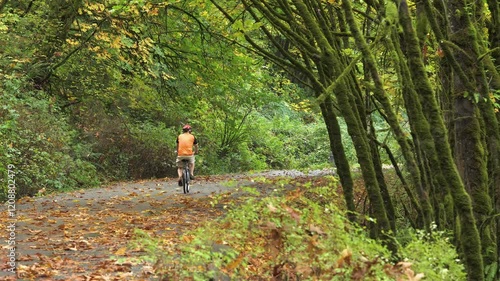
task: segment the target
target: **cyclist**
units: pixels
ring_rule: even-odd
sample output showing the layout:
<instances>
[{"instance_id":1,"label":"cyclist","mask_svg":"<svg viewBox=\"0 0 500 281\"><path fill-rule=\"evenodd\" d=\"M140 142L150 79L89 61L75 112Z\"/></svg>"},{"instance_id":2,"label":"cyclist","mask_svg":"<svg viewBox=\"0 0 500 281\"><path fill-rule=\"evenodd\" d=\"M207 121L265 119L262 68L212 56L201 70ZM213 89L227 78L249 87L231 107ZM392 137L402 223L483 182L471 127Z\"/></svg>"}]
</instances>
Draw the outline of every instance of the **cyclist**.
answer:
<instances>
[{"instance_id":1,"label":"cyclist","mask_svg":"<svg viewBox=\"0 0 500 281\"><path fill-rule=\"evenodd\" d=\"M179 186L182 186L182 171L183 165L182 160L187 159L189 160L189 164L190 178L194 180L195 157L194 155L198 153L198 143L196 137L191 133L192 129L190 125L186 123L181 130L184 132L177 137L177 155L176 162L178 169L178 182Z\"/></svg>"}]
</instances>

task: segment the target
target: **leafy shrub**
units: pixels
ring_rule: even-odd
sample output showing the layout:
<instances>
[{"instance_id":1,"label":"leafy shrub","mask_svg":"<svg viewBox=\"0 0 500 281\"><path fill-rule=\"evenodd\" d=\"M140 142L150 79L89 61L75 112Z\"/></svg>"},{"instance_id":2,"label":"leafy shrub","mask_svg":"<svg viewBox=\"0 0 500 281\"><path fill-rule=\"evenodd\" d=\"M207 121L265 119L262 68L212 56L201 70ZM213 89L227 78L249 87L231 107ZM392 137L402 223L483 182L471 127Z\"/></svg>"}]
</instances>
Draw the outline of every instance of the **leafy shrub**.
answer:
<instances>
[{"instance_id":1,"label":"leafy shrub","mask_svg":"<svg viewBox=\"0 0 500 281\"><path fill-rule=\"evenodd\" d=\"M275 109L275 114L257 114L253 116L250 122L253 133L250 138L250 144L251 148L256 154L264 156L269 167L273 169L312 169L330 167L331 163L329 162L330 148L328 137L324 123L320 120L310 116L307 123L304 122L301 112L295 112L284 103Z\"/></svg>"},{"instance_id":2,"label":"leafy shrub","mask_svg":"<svg viewBox=\"0 0 500 281\"><path fill-rule=\"evenodd\" d=\"M176 132L160 121L138 120L127 116L126 112L107 112L121 110L112 106L111 110L101 101L88 101L86 105L75 109L73 113L75 117L75 126L80 128L82 136L81 142L89 144L92 148L88 153L98 169L98 173L108 180L121 180L136 179L157 178L175 175L175 148Z\"/></svg>"},{"instance_id":3,"label":"leafy shrub","mask_svg":"<svg viewBox=\"0 0 500 281\"><path fill-rule=\"evenodd\" d=\"M10 164L15 165L17 196L33 195L43 189L50 191L94 186L100 183L95 168L87 159L83 152L87 150L83 144L78 144L78 132L70 127L65 116L60 113L56 105L42 92L26 92L21 94L17 92L23 82L19 80L13 79L3 84L4 95L0 96L0 102L2 106L0 110L0 142L1 147L0 162L5 165ZM5 167L1 168L2 175L0 181L6 180ZM2 199L5 199L5 189L1 191Z\"/></svg>"},{"instance_id":4,"label":"leafy shrub","mask_svg":"<svg viewBox=\"0 0 500 281\"><path fill-rule=\"evenodd\" d=\"M387 249L378 242L367 237L366 232L359 227L348 222L342 211L337 208L324 189L310 189L307 193L312 196L306 197L302 191L294 191L283 197L247 198L245 203L232 210L224 217L182 237L183 243L167 250L158 243L145 243L149 245L155 244L156 250L149 249L157 263L157 273L170 280L220 280L225 278L229 280L394 280L418 280L423 276L429 276L429 280L464 280L463 267L453 259L456 255L452 246L442 237L434 237L436 242L427 244L415 235L402 251L410 260L394 264L390 262L391 255ZM433 279L438 276L445 276L453 279ZM324 200L315 200L314 196L323 197ZM446 253L436 255L437 251ZM449 269L446 273L441 268ZM173 255L163 254L169 252Z\"/></svg>"},{"instance_id":5,"label":"leafy shrub","mask_svg":"<svg viewBox=\"0 0 500 281\"><path fill-rule=\"evenodd\" d=\"M424 272L428 280L466 280L465 268L458 260L458 255L449 240L449 236L444 232L435 230L431 233L427 233L422 230L410 230L411 241L401 248L400 255L413 264L413 268L418 272Z\"/></svg>"},{"instance_id":6,"label":"leafy shrub","mask_svg":"<svg viewBox=\"0 0 500 281\"><path fill-rule=\"evenodd\" d=\"M133 143L132 145L133 149L129 162L129 166L133 168L131 174L134 179L159 177L172 176L176 175L175 158L176 160L175 148L177 135L174 129L167 128L162 124L156 124L152 122L143 122L140 124L131 125L131 132Z\"/></svg>"}]
</instances>

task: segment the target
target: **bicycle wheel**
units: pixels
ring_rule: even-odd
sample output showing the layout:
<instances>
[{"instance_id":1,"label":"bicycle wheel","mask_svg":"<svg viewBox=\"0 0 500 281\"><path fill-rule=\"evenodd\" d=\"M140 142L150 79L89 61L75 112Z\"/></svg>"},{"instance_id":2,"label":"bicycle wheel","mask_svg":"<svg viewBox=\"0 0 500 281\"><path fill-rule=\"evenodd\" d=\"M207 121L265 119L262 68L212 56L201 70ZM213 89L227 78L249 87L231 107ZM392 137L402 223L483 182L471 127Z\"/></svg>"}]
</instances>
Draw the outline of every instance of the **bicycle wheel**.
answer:
<instances>
[{"instance_id":1,"label":"bicycle wheel","mask_svg":"<svg viewBox=\"0 0 500 281\"><path fill-rule=\"evenodd\" d=\"M183 190L184 194L190 193L189 192L189 183L190 179L189 170L188 168L184 168L183 175Z\"/></svg>"}]
</instances>

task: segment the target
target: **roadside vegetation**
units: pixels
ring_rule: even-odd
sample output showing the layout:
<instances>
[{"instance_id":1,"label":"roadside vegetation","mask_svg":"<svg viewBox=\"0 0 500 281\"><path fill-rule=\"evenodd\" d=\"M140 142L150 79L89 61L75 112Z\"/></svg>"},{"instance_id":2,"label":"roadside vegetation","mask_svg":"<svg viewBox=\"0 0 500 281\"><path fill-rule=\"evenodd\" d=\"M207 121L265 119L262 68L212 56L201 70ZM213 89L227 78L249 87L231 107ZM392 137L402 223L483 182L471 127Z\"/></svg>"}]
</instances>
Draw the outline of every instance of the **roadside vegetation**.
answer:
<instances>
[{"instance_id":1,"label":"roadside vegetation","mask_svg":"<svg viewBox=\"0 0 500 281\"><path fill-rule=\"evenodd\" d=\"M445 273L461 279L461 263L469 281L491 281L500 279L499 252L500 198L500 9L498 1L468 2L459 0L441 1L336 1L182 0L176 1L88 0L0 0L0 201L95 187L117 181L175 178L175 139L183 125L189 123L199 141L197 175L216 175L275 169L319 170L335 168L335 176L320 185L305 182L296 198L274 197L254 203L256 210L248 210L250 205L235 205L228 214L234 222L220 221L240 236L226 238L228 252L207 253L201 236L193 233L179 251L190 251L201 256L174 272L180 276L214 259L197 279L213 274L234 274L238 278L253 278L254 274L281 279L361 277L372 278L399 278L410 271L405 259L415 259L411 268L417 280L420 272L431 278ZM357 241L348 248L346 234L337 233L340 222ZM244 246L248 238L259 243L255 253L247 252ZM430 249L443 252L438 263L430 262ZM217 238L217 224L203 230ZM267 272L249 270L261 262ZM171 264L156 267L163 275ZM362 243L366 243L366 257L361 254ZM443 263L448 273L437 270ZM256 218L251 223L245 213ZM327 201L315 200L321 194ZM319 255L309 255L314 248ZM343 199L331 198L335 193Z\"/></svg>"},{"instance_id":2,"label":"roadside vegetation","mask_svg":"<svg viewBox=\"0 0 500 281\"><path fill-rule=\"evenodd\" d=\"M338 180L331 176L319 177L301 177L255 178L254 185L242 188L243 196L220 195L211 197L211 207L227 210L226 214L216 220L207 222L197 229L183 233L176 243L152 236L146 231L137 229L130 247L147 252L141 259L154 265L154 272L159 280L383 280L466 280L465 269L450 239L450 234L436 229L431 233L409 228L396 236L399 254L395 256L379 241L370 238L366 231L366 223L373 218L365 217L358 225L348 221ZM360 202L364 201L363 194L359 193Z\"/></svg>"}]
</instances>

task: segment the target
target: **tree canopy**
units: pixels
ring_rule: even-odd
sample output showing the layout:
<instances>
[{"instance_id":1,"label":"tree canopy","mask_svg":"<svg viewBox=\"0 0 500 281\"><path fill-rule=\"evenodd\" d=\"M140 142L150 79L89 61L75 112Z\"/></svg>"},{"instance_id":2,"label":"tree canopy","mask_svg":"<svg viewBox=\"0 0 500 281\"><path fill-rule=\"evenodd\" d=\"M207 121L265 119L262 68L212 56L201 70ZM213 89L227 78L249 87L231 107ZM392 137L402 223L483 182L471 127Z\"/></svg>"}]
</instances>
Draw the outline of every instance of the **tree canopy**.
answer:
<instances>
[{"instance_id":1,"label":"tree canopy","mask_svg":"<svg viewBox=\"0 0 500 281\"><path fill-rule=\"evenodd\" d=\"M498 1L338 1L330 0L150 1L104 0L7 1L0 1L0 82L2 107L0 111L1 161L23 168L18 180L21 195L34 195L41 187L56 190L97 185L100 180L135 179L167 176L175 170L175 138L183 124L190 123L200 141L202 153L198 158L201 171L208 174L277 168L283 169L325 167L332 153L350 221L368 224L371 237L382 240L395 257L398 253L397 233L407 225L430 232L434 223L442 230L451 231L467 270L469 280L493 280L499 276L500 142L500 74L500 11ZM375 220L366 220L355 203L353 167L359 168L369 204L366 214ZM403 198L397 197L388 183L384 165L392 165L405 192ZM2 174L7 173L6 167L0 167Z\"/></svg>"}]
</instances>

